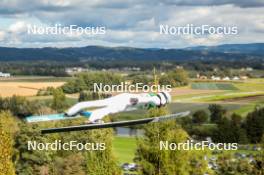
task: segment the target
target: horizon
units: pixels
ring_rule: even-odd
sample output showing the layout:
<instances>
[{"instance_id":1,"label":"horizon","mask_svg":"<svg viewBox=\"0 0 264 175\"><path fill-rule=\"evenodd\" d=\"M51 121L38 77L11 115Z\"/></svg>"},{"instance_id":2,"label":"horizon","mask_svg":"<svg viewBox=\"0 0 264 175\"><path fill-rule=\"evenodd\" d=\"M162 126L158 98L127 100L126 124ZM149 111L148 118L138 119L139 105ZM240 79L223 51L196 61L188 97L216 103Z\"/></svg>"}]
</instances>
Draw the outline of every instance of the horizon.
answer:
<instances>
[{"instance_id":1,"label":"horizon","mask_svg":"<svg viewBox=\"0 0 264 175\"><path fill-rule=\"evenodd\" d=\"M62 49L73 48L78 48L93 47L97 47L114 48L125 48L142 49L147 49L145 50L151 49L155 49L174 50L178 50L191 48L200 47L217 47L225 45L245 45L260 44L264 44L264 42L260 42L256 43L257 42L254 42L250 43L232 43L228 44L210 45L211 46L205 45L198 45L189 47L175 48L166 48L156 47L148 48L140 47L122 46L113 46L95 45L91 45L79 46L73 47L69 46L63 47L50 46L38 47L15 47L1 46L0 44L0 48L7 48L24 49L37 49L54 48Z\"/></svg>"}]
</instances>

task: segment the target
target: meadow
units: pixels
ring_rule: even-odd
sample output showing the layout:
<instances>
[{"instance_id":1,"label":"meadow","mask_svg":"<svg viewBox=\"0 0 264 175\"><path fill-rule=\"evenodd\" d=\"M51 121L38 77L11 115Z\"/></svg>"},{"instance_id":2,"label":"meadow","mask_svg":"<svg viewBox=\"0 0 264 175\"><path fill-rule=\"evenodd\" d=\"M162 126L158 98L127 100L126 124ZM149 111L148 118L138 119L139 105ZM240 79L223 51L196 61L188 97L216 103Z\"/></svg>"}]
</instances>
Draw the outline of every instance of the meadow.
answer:
<instances>
[{"instance_id":1,"label":"meadow","mask_svg":"<svg viewBox=\"0 0 264 175\"><path fill-rule=\"evenodd\" d=\"M113 148L114 154L115 154L117 158L119 163L129 163L133 162L134 156L135 158L136 142L136 138L134 137L121 137L115 136L113 142Z\"/></svg>"}]
</instances>

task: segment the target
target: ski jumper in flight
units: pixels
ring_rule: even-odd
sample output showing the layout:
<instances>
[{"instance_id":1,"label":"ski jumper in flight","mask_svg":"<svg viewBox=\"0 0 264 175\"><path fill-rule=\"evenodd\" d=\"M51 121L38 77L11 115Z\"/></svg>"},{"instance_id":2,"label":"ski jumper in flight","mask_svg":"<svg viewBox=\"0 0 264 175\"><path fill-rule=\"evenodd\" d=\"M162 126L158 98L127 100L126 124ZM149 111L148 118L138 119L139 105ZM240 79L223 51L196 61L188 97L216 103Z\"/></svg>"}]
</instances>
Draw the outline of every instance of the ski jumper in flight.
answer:
<instances>
[{"instance_id":1,"label":"ski jumper in flight","mask_svg":"<svg viewBox=\"0 0 264 175\"><path fill-rule=\"evenodd\" d=\"M148 109L154 107L160 107L166 105L166 104L171 102L171 97L169 93L167 92L160 92L158 93L142 93L138 94L126 93L119 94L115 96L108 98L100 100L82 102L78 103L69 109L65 114L70 117L73 116L77 115L84 111L88 108L99 108L92 111L91 111L89 119L88 119L90 123L95 123L102 120L107 115L121 112L125 111L129 111L139 109Z\"/></svg>"}]
</instances>

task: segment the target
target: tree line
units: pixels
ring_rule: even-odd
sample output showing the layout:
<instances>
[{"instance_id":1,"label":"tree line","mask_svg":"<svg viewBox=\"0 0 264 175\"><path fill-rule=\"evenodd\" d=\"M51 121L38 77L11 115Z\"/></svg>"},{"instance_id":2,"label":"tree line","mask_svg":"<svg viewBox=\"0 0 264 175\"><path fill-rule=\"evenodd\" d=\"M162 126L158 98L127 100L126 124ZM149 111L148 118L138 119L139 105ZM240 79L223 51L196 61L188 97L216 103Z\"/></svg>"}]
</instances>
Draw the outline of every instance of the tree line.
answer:
<instances>
[{"instance_id":1,"label":"tree line","mask_svg":"<svg viewBox=\"0 0 264 175\"><path fill-rule=\"evenodd\" d=\"M183 119L181 122L186 130L192 135L196 135L202 137L212 136L213 141L217 142L226 143L238 143L242 144L255 143L260 143L263 135L264 135L264 108L260 108L256 107L255 110L247 114L247 115L244 119L239 115L235 113L231 114L232 115L228 114L226 109L220 105L216 104L211 104L208 108L209 114L204 110L199 110L195 112L191 117ZM212 127L208 129L200 130L196 129L193 124L200 125L200 128L206 128L207 123L212 125L217 127Z\"/></svg>"},{"instance_id":2,"label":"tree line","mask_svg":"<svg viewBox=\"0 0 264 175\"><path fill-rule=\"evenodd\" d=\"M121 83L122 82L129 81L133 84L139 83L143 83L143 85L149 85L154 84L154 79L152 74L133 74L126 76L122 76L119 74L111 72L91 72L87 73L83 73L77 74L75 78L74 79L69 81L65 84L62 86L62 90L66 93L76 93L84 91L94 91L94 84L97 83L101 83L104 85L117 85ZM159 75L158 78L159 84L164 85L171 85L171 87L175 87L188 85L189 81L188 73L183 69L174 69L176 70L169 71L162 75Z\"/></svg>"}]
</instances>

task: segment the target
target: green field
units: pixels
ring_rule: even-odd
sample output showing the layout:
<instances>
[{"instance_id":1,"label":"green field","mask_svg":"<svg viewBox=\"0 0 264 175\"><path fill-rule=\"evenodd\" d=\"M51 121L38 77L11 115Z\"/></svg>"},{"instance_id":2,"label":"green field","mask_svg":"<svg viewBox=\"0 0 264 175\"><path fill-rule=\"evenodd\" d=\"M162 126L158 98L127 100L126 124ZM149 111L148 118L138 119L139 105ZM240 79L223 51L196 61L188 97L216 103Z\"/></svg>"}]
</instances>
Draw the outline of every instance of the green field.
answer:
<instances>
[{"instance_id":1,"label":"green field","mask_svg":"<svg viewBox=\"0 0 264 175\"><path fill-rule=\"evenodd\" d=\"M134 156L135 158L136 144L136 138L132 137L114 137L113 144L113 149L114 153L117 158L119 163L129 163L133 162Z\"/></svg>"},{"instance_id":2,"label":"green field","mask_svg":"<svg viewBox=\"0 0 264 175\"><path fill-rule=\"evenodd\" d=\"M237 88L231 83L192 83L191 86L192 89L210 90L237 90Z\"/></svg>"},{"instance_id":3,"label":"green field","mask_svg":"<svg viewBox=\"0 0 264 175\"><path fill-rule=\"evenodd\" d=\"M74 78L72 77L62 77L46 76L11 76L13 77L5 78L0 78L0 82L65 82L70 80Z\"/></svg>"},{"instance_id":4,"label":"green field","mask_svg":"<svg viewBox=\"0 0 264 175\"><path fill-rule=\"evenodd\" d=\"M247 105L233 111L235 113L242 116L243 117L244 117L250 112L254 110L256 106L255 104L250 104L248 105Z\"/></svg>"},{"instance_id":5,"label":"green field","mask_svg":"<svg viewBox=\"0 0 264 175\"><path fill-rule=\"evenodd\" d=\"M192 113L198 110L208 110L209 103L180 103L176 102L178 103L172 103L168 105L168 109L170 113L175 113L187 111L191 111L191 113ZM111 117L113 121L130 120L140 119L148 117L146 111L142 110L138 110L136 111L122 112L120 113L111 115ZM243 104L221 104L223 107L229 111L238 110L245 105ZM139 128L142 126L138 125L140 126L133 126L133 128Z\"/></svg>"},{"instance_id":6,"label":"green field","mask_svg":"<svg viewBox=\"0 0 264 175\"><path fill-rule=\"evenodd\" d=\"M113 150L115 155L117 159L119 164L125 163L129 163L133 162L133 158L135 157L136 147L136 138L132 137L114 137L113 144ZM236 150L232 151L225 151L221 154L233 154L238 153L253 154L257 154L258 152L259 151L247 150ZM207 128L211 128L216 127L213 125L206 125ZM196 126L201 128L199 129L204 129L199 126Z\"/></svg>"}]
</instances>

